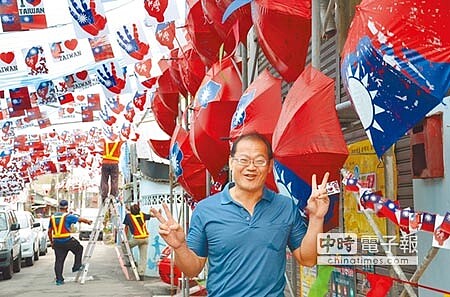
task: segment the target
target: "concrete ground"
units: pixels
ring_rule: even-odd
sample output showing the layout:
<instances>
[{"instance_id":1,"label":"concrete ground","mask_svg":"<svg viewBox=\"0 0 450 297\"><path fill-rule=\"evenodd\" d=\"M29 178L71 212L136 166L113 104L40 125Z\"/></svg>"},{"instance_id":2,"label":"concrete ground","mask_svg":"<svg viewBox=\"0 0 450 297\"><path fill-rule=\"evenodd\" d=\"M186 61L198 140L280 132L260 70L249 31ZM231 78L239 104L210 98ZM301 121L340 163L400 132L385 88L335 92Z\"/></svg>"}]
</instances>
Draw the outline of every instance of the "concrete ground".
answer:
<instances>
[{"instance_id":1,"label":"concrete ground","mask_svg":"<svg viewBox=\"0 0 450 297\"><path fill-rule=\"evenodd\" d=\"M49 248L47 255L43 256L30 267L23 267L20 272L13 275L12 279L8 280L0 280L0 295L6 297L33 297L38 296L55 297L68 296L72 297L91 296L109 296L107 297L116 296L137 297L146 296L175 296L176 291L171 295L170 285L163 283L159 278L153 277L145 277L144 281L127 280L125 271L127 270L120 263L115 246L114 244L106 244L102 242L98 242L95 247L93 255L91 259L85 284L74 282L76 274L71 272L73 260L73 256L70 252L66 260L64 270L65 284L60 286L55 285L53 268L54 262L54 254L53 249ZM87 240L81 243L86 246ZM131 269L128 273L133 277Z\"/></svg>"}]
</instances>

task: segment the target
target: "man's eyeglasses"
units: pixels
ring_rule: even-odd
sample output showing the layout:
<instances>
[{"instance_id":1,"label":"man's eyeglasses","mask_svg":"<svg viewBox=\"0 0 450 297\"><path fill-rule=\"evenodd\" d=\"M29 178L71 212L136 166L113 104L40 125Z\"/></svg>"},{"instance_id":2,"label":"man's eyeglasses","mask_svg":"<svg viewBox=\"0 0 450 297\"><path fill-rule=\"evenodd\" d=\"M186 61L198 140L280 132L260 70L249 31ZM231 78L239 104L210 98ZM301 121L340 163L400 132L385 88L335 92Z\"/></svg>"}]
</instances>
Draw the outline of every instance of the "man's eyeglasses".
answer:
<instances>
[{"instance_id":1,"label":"man's eyeglasses","mask_svg":"<svg viewBox=\"0 0 450 297\"><path fill-rule=\"evenodd\" d=\"M268 163L268 161L266 159L262 158L254 159L250 159L243 157L236 157L232 159L237 162L239 165L244 166L249 166L252 162L255 167L263 167L267 165Z\"/></svg>"}]
</instances>

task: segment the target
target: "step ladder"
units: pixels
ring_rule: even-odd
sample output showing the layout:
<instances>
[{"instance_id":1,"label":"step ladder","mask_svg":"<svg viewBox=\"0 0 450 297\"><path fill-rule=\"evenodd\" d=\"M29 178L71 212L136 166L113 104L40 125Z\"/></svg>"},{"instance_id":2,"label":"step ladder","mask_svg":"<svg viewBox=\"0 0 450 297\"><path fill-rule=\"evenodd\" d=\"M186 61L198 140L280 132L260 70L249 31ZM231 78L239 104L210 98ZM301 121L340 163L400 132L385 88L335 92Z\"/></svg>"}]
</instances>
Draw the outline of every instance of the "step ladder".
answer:
<instances>
[{"instance_id":1,"label":"step ladder","mask_svg":"<svg viewBox=\"0 0 450 297\"><path fill-rule=\"evenodd\" d=\"M111 218L115 218L118 223L119 217L118 212L114 202L116 197L110 195L103 201L96 219L94 223L92 233L91 231L89 242L85 250L82 261L82 269L79 270L75 278L75 282L80 281L81 285L85 283L86 277L89 269L90 261L92 256L99 236L103 228L103 224L107 210L109 209L111 214ZM119 223L119 230L118 235L123 243L126 249L126 254L123 256L127 256L136 280L140 279L137 269L125 231L120 222Z\"/></svg>"}]
</instances>

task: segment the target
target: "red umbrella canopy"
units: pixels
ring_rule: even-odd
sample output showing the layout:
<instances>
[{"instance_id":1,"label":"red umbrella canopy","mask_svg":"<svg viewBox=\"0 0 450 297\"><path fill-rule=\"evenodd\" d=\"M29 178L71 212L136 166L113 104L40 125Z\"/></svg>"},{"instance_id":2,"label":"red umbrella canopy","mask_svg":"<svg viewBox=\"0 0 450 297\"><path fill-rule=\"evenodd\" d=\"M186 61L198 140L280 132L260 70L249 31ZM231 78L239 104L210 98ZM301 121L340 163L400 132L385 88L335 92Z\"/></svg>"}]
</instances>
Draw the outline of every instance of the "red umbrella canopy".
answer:
<instances>
[{"instance_id":1,"label":"red umbrella canopy","mask_svg":"<svg viewBox=\"0 0 450 297\"><path fill-rule=\"evenodd\" d=\"M165 105L158 91L155 91L153 95L151 106L155 119L161 129L168 135L172 135L175 128L176 122L177 114Z\"/></svg>"},{"instance_id":2,"label":"red umbrella canopy","mask_svg":"<svg viewBox=\"0 0 450 297\"><path fill-rule=\"evenodd\" d=\"M251 132L257 132L264 135L270 141L281 111L282 106L281 89L281 80L271 75L266 68L254 81L243 94L240 99L231 121L230 138L233 140L239 136Z\"/></svg>"},{"instance_id":3,"label":"red umbrella canopy","mask_svg":"<svg viewBox=\"0 0 450 297\"><path fill-rule=\"evenodd\" d=\"M304 210L307 204L307 200L311 192L311 178L313 174L317 174L319 183L326 172L330 172L329 181L340 180L339 172L348 155L347 147L341 130L334 103L334 81L308 65L292 86L283 104L279 120L274 132L272 142L275 160L274 169L275 179L280 192L289 196L295 201L301 212L305 215ZM338 197L330 197L330 207L325 219L325 231L338 225L338 216L333 214L338 213Z\"/></svg>"},{"instance_id":4,"label":"red umbrella canopy","mask_svg":"<svg viewBox=\"0 0 450 297\"><path fill-rule=\"evenodd\" d=\"M205 65L210 66L219 60L219 50L223 42L214 27L205 17L203 9L200 0L187 0L190 8L186 20L186 26L191 43L201 58ZM227 43L225 51L231 53L233 49L229 48Z\"/></svg>"},{"instance_id":5,"label":"red umbrella canopy","mask_svg":"<svg viewBox=\"0 0 450 297\"><path fill-rule=\"evenodd\" d=\"M240 135L252 132L257 132L265 136L271 142L274 129L280 114L282 105L281 92L281 79L276 78L270 74L267 69L262 72L246 90L241 97L231 122L230 137L233 142ZM273 190L278 191L275 184L273 174L270 174L267 179L266 185Z\"/></svg>"},{"instance_id":6,"label":"red umbrella canopy","mask_svg":"<svg viewBox=\"0 0 450 297\"><path fill-rule=\"evenodd\" d=\"M167 159L169 158L169 154L171 139L166 140L162 140L150 139L147 141L149 145L153 152L155 152L158 156L162 158Z\"/></svg>"},{"instance_id":7,"label":"red umbrella canopy","mask_svg":"<svg viewBox=\"0 0 450 297\"><path fill-rule=\"evenodd\" d=\"M202 6L205 13L209 20L211 20L215 29L223 40L227 40L228 36L232 38L231 34L232 28L237 23L239 27L239 40L245 43L247 39L247 34L249 30L252 25L251 12L250 5L248 4L241 7L235 11L233 13L225 22L222 22L223 15L228 6L234 1L232 0L201 0Z\"/></svg>"},{"instance_id":8,"label":"red umbrella canopy","mask_svg":"<svg viewBox=\"0 0 450 297\"><path fill-rule=\"evenodd\" d=\"M179 92L186 98L187 98L188 91L183 83L181 76L180 69L180 61L181 63L179 56L179 48L176 48L170 51L170 58L168 62L169 68L169 72L173 82L177 87Z\"/></svg>"},{"instance_id":9,"label":"red umbrella canopy","mask_svg":"<svg viewBox=\"0 0 450 297\"><path fill-rule=\"evenodd\" d=\"M343 81L368 137L372 143L376 152L379 157L409 130L425 117L427 113L440 103L450 90L450 22L450 1L419 1L407 0L403 1L365 0L357 8L343 51L341 72Z\"/></svg>"},{"instance_id":10,"label":"red umbrella canopy","mask_svg":"<svg viewBox=\"0 0 450 297\"><path fill-rule=\"evenodd\" d=\"M179 70L182 81L185 87L190 93L194 95L196 94L205 75L206 71L206 66L202 61L198 53L197 53L189 42L178 54L179 60Z\"/></svg>"},{"instance_id":11,"label":"red umbrella canopy","mask_svg":"<svg viewBox=\"0 0 450 297\"><path fill-rule=\"evenodd\" d=\"M170 71L168 67L158 79L158 92L161 99L168 109L177 114L178 113L179 91L178 87L172 78Z\"/></svg>"},{"instance_id":12,"label":"red umbrella canopy","mask_svg":"<svg viewBox=\"0 0 450 297\"><path fill-rule=\"evenodd\" d=\"M171 139L169 156L170 158L170 163L175 177L177 181L183 188L193 199L195 201L199 201L206 197L206 168L202 162L197 158L193 152L189 139L189 134L185 129L178 125L177 125Z\"/></svg>"},{"instance_id":13,"label":"red umbrella canopy","mask_svg":"<svg viewBox=\"0 0 450 297\"><path fill-rule=\"evenodd\" d=\"M257 0L252 2L252 17L255 30L260 45L265 55L271 64L281 75L287 82L294 82L304 69L309 42L311 35L311 0Z\"/></svg>"},{"instance_id":14,"label":"red umbrella canopy","mask_svg":"<svg viewBox=\"0 0 450 297\"><path fill-rule=\"evenodd\" d=\"M242 93L242 84L237 66L232 58L228 58L219 63L215 63L207 73L194 99L194 111L190 134L190 140L195 154L205 165L215 180L220 179L220 172L227 163L230 149L227 141L229 136L231 119Z\"/></svg>"}]
</instances>

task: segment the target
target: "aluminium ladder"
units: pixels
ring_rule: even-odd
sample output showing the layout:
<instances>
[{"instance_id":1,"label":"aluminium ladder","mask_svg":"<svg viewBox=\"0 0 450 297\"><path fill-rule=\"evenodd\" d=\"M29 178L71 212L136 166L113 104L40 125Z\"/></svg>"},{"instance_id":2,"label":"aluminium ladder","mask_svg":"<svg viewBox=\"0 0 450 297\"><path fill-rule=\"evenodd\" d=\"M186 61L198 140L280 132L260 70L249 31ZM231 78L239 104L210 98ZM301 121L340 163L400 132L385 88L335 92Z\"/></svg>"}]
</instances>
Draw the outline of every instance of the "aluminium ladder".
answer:
<instances>
[{"instance_id":1,"label":"aluminium ladder","mask_svg":"<svg viewBox=\"0 0 450 297\"><path fill-rule=\"evenodd\" d=\"M119 218L118 212L114 203L115 198L111 194L103 202L100 208L91 233L90 236L89 242L86 248L82 261L82 268L78 272L75 278L76 283L79 279L81 284L85 283L86 278L89 268L89 262L93 254L94 249L100 233L102 229L103 224L107 210L110 209L111 211L111 216L118 220ZM140 279L137 269L125 231L122 225L119 222L119 233L118 233L121 238L126 249L127 254L125 254L128 258L132 270L135 276L136 280Z\"/></svg>"}]
</instances>

